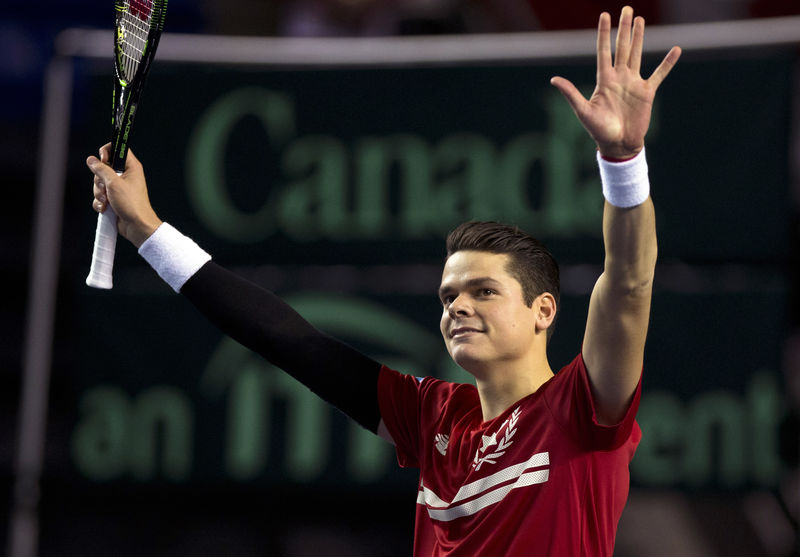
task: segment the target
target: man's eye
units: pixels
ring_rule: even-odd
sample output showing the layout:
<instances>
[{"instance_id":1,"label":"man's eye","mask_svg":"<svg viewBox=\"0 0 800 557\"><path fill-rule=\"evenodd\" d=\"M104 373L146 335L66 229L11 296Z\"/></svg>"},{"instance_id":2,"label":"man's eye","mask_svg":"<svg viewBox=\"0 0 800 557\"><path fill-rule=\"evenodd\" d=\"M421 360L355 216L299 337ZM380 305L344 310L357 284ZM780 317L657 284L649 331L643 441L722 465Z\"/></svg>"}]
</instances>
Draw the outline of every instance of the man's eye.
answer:
<instances>
[{"instance_id":1,"label":"man's eye","mask_svg":"<svg viewBox=\"0 0 800 557\"><path fill-rule=\"evenodd\" d=\"M487 288L488 289L481 289L479 293L481 296L486 297L495 294L495 291Z\"/></svg>"}]
</instances>

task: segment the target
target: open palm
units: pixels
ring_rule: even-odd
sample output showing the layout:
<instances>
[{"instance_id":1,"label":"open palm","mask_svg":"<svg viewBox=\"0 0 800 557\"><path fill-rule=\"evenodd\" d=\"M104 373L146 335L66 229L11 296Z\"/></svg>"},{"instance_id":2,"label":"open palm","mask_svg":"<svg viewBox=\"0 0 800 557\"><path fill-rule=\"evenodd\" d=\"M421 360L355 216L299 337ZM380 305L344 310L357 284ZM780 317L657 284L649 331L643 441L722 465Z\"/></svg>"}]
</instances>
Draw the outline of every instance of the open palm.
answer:
<instances>
[{"instance_id":1,"label":"open palm","mask_svg":"<svg viewBox=\"0 0 800 557\"><path fill-rule=\"evenodd\" d=\"M640 17L633 18L633 11L629 6L622 9L616 42L615 58L612 64L611 41L611 22L609 13L601 14L598 26L597 49L597 85L588 101L570 81L562 77L553 77L551 83L561 91L585 128L595 141L601 154L607 158L626 159L634 156L643 148L645 135L649 126L653 101L656 90L672 69L680 56L681 48L673 47L648 79L643 79L640 74L644 33L644 19Z\"/></svg>"}]
</instances>

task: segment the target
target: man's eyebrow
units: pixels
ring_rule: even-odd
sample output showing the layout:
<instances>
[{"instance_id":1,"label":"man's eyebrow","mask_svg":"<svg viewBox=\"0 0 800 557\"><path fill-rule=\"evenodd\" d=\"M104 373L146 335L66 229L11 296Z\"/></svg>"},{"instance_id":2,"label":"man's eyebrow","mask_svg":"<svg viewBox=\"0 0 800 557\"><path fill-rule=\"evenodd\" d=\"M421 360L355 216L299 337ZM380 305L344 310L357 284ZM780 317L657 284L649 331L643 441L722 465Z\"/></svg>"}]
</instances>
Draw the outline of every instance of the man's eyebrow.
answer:
<instances>
[{"instance_id":1,"label":"man's eyebrow","mask_svg":"<svg viewBox=\"0 0 800 557\"><path fill-rule=\"evenodd\" d=\"M470 279L463 285L467 288L472 288L484 285L501 286L500 282L488 276L478 277ZM444 283L440 287L438 291L440 299L445 294L455 289L451 284Z\"/></svg>"}]
</instances>

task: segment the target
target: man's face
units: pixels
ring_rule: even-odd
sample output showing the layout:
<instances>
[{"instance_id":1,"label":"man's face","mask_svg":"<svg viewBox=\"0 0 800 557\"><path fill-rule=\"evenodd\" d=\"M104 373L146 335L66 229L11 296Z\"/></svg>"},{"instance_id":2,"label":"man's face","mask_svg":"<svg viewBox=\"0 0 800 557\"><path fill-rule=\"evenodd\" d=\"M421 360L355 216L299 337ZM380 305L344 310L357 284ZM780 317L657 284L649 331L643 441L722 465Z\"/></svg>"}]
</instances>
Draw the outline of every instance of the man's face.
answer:
<instances>
[{"instance_id":1,"label":"man's face","mask_svg":"<svg viewBox=\"0 0 800 557\"><path fill-rule=\"evenodd\" d=\"M520 283L506 271L510 255L478 251L459 251L450 256L445 264L439 293L443 308L440 327L447 349L455 362L468 371L478 373L497 363L514 363L532 354L536 329L537 301L530 308L525 304Z\"/></svg>"}]
</instances>

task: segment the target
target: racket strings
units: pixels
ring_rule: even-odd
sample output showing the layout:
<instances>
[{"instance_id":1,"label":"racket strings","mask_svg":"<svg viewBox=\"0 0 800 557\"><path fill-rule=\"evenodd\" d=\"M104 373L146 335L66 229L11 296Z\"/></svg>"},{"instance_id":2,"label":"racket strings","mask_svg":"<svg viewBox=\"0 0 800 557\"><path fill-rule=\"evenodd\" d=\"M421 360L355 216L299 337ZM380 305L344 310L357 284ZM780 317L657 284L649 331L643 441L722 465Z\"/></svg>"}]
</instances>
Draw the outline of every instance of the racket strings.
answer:
<instances>
[{"instance_id":1,"label":"racket strings","mask_svg":"<svg viewBox=\"0 0 800 557\"><path fill-rule=\"evenodd\" d=\"M119 11L118 30L118 47L122 56L122 72L125 80L132 80L143 57L147 45L149 32L152 26L152 0L131 0L126 3L125 9Z\"/></svg>"}]
</instances>

